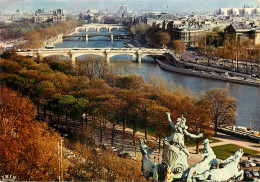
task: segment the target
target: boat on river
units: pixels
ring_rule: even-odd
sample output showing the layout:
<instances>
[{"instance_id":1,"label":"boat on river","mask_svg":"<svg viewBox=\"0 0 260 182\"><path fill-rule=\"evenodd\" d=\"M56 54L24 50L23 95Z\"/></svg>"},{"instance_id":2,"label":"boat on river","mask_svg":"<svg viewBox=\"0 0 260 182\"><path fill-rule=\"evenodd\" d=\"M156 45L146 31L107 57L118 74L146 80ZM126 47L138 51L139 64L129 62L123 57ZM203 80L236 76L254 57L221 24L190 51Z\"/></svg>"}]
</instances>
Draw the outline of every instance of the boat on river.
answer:
<instances>
[{"instance_id":1,"label":"boat on river","mask_svg":"<svg viewBox=\"0 0 260 182\"><path fill-rule=\"evenodd\" d=\"M249 140L255 142L260 143L260 135L259 131L250 129L250 128L245 127L241 126L237 126L233 125L234 126L222 126L218 128L218 131L234 136Z\"/></svg>"}]
</instances>

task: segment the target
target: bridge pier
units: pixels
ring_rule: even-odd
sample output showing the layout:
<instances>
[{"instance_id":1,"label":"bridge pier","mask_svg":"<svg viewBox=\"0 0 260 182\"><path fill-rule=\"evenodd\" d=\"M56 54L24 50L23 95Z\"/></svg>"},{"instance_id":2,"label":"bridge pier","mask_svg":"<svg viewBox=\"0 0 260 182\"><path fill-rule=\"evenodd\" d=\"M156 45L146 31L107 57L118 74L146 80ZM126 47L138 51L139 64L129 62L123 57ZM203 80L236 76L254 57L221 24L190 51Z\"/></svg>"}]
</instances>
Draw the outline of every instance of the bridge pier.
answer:
<instances>
[{"instance_id":1,"label":"bridge pier","mask_svg":"<svg viewBox=\"0 0 260 182\"><path fill-rule=\"evenodd\" d=\"M105 56L107 64L108 63L110 63L110 58L109 54L106 53Z\"/></svg>"},{"instance_id":2,"label":"bridge pier","mask_svg":"<svg viewBox=\"0 0 260 182\"><path fill-rule=\"evenodd\" d=\"M88 42L88 34L86 34L86 42Z\"/></svg>"},{"instance_id":3,"label":"bridge pier","mask_svg":"<svg viewBox=\"0 0 260 182\"><path fill-rule=\"evenodd\" d=\"M137 54L136 58L137 56L137 62L140 63L141 63L141 61L142 55L138 53Z\"/></svg>"},{"instance_id":4,"label":"bridge pier","mask_svg":"<svg viewBox=\"0 0 260 182\"><path fill-rule=\"evenodd\" d=\"M73 69L75 67L76 63L76 56L73 54L71 54L71 62Z\"/></svg>"},{"instance_id":5,"label":"bridge pier","mask_svg":"<svg viewBox=\"0 0 260 182\"><path fill-rule=\"evenodd\" d=\"M111 42L113 42L114 38L113 34L111 34Z\"/></svg>"}]
</instances>

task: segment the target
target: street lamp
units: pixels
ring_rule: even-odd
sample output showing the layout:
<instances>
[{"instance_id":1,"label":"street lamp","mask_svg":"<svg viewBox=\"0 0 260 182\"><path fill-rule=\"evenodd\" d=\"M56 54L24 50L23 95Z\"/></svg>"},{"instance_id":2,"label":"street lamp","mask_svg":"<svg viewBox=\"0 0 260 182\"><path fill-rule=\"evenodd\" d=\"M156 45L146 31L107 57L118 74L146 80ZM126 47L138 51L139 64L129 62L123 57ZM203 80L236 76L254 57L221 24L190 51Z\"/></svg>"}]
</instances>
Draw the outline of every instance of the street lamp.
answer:
<instances>
[{"instance_id":1,"label":"street lamp","mask_svg":"<svg viewBox=\"0 0 260 182\"><path fill-rule=\"evenodd\" d=\"M86 114L84 112L82 115L82 134L83 136L84 125L83 127L85 119L86 118ZM86 125L87 127L87 124Z\"/></svg>"}]
</instances>

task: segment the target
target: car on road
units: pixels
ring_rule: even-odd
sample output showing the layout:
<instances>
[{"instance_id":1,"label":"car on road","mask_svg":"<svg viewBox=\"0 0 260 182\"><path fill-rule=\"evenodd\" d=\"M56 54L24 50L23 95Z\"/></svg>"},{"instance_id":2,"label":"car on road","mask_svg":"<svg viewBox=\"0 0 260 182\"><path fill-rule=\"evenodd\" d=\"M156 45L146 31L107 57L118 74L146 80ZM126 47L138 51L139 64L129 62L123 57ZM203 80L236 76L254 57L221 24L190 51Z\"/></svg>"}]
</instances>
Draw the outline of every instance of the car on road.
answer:
<instances>
[{"instance_id":1,"label":"car on road","mask_svg":"<svg viewBox=\"0 0 260 182\"><path fill-rule=\"evenodd\" d=\"M244 169L244 177L247 178L252 177L252 175L249 169Z\"/></svg>"},{"instance_id":2,"label":"car on road","mask_svg":"<svg viewBox=\"0 0 260 182\"><path fill-rule=\"evenodd\" d=\"M252 169L251 172L254 178L255 177L259 177L259 173L258 170L254 169Z\"/></svg>"},{"instance_id":3,"label":"car on road","mask_svg":"<svg viewBox=\"0 0 260 182\"><path fill-rule=\"evenodd\" d=\"M249 162L250 167L255 167L257 165L251 160L247 160L248 164Z\"/></svg>"},{"instance_id":4,"label":"car on road","mask_svg":"<svg viewBox=\"0 0 260 182\"><path fill-rule=\"evenodd\" d=\"M246 168L250 167L250 164L246 161L242 161L241 164L241 166Z\"/></svg>"}]
</instances>

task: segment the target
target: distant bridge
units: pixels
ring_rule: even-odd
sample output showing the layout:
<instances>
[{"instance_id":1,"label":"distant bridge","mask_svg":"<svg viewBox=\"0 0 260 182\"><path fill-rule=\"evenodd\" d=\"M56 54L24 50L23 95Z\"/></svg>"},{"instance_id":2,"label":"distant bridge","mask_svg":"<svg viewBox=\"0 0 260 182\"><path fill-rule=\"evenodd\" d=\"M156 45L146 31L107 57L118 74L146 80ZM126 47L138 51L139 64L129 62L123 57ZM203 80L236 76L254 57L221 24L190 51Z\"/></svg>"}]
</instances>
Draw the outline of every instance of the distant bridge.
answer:
<instances>
[{"instance_id":1,"label":"distant bridge","mask_svg":"<svg viewBox=\"0 0 260 182\"><path fill-rule=\"evenodd\" d=\"M99 36L106 37L110 38L111 41L121 39L128 39L130 38L129 35L125 34L106 34L108 35L102 34L93 34L91 35L87 34L85 35L66 35L62 36L63 40L65 39L68 40L68 38L77 38L81 40L89 41L89 38Z\"/></svg>"},{"instance_id":2,"label":"distant bridge","mask_svg":"<svg viewBox=\"0 0 260 182\"><path fill-rule=\"evenodd\" d=\"M168 54L168 50L166 49L162 49L134 48L63 48L61 49L46 49L30 50L24 51L22 50L15 52L19 55L23 56L38 57L43 58L49 56L56 56L61 55L70 58L73 65L75 65L75 60L76 62L77 57L84 55L92 54L101 56L105 58L107 62L109 62L111 57L124 54L134 56L138 62L141 62L141 58L146 56L159 55L163 55Z\"/></svg>"},{"instance_id":3,"label":"distant bridge","mask_svg":"<svg viewBox=\"0 0 260 182\"><path fill-rule=\"evenodd\" d=\"M108 30L110 33L112 29L116 29L120 30L125 28L127 27L116 24L85 24L85 25L78 27L75 28L75 32L77 32L81 30L82 32L82 30L86 32L87 32L91 29L95 29L97 33L98 31L99 33L100 29L104 29L103 28Z\"/></svg>"}]
</instances>

